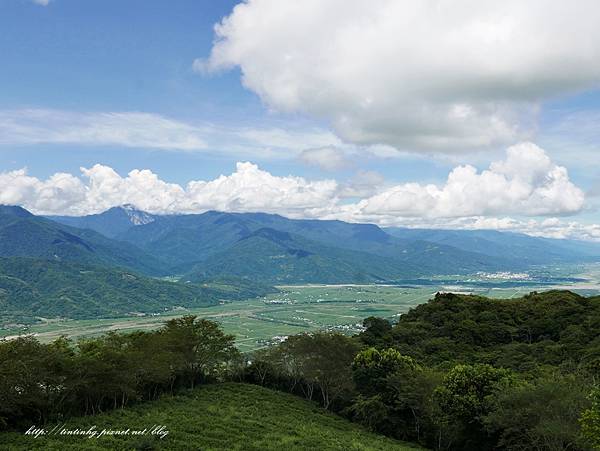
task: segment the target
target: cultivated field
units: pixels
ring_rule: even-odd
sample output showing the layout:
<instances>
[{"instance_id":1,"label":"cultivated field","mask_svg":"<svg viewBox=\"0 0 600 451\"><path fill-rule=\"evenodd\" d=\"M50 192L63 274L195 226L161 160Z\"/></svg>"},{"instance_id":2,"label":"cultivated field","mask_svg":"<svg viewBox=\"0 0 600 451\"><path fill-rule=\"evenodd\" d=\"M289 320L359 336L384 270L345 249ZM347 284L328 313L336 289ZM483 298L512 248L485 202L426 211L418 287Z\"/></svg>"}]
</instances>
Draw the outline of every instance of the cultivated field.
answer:
<instances>
[{"instance_id":1,"label":"cultivated field","mask_svg":"<svg viewBox=\"0 0 600 451\"><path fill-rule=\"evenodd\" d=\"M400 287L396 286L364 285L309 286L280 286L280 292L266 297L222 304L193 310L177 309L154 316L130 317L89 320L55 320L21 329L0 329L0 336L7 337L23 334L33 333L42 341L50 341L62 335L73 339L101 334L110 331L129 331L158 328L168 319L188 314L193 314L220 322L227 333L236 334L238 347L244 351L250 351L267 345L288 335L321 329L355 333L359 331L363 319L369 316L377 316L391 319L414 306L427 301L438 291L471 292L497 298L508 298L523 295L536 287L497 288L438 285Z\"/></svg>"}]
</instances>

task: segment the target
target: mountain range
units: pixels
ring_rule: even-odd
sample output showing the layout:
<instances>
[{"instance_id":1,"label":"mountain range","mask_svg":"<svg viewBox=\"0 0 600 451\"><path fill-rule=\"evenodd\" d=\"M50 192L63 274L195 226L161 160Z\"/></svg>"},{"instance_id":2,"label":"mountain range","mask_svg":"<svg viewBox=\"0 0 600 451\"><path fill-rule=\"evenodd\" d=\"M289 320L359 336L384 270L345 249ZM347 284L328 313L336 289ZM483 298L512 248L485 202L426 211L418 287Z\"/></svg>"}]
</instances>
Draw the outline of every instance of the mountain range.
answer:
<instances>
[{"instance_id":1,"label":"mountain range","mask_svg":"<svg viewBox=\"0 0 600 451\"><path fill-rule=\"evenodd\" d=\"M91 229L113 240L133 246L151 257L152 267L158 265L163 273L182 276L184 280L201 280L207 277L227 275L257 279L270 283L306 283L377 282L444 274L466 274L479 271L524 270L533 265L590 261L600 256L600 243L542 238L523 234L490 230L456 230L389 228L384 229L372 224L357 224L334 220L298 220L267 213L229 213L210 211L200 214L172 215L152 215L127 205L110 209L103 213L80 217L48 217L55 222L81 229Z\"/></svg>"},{"instance_id":2,"label":"mountain range","mask_svg":"<svg viewBox=\"0 0 600 451\"><path fill-rule=\"evenodd\" d=\"M485 230L439 230L396 228L383 229L373 224L356 224L333 220L299 220L266 213L229 213L210 211L200 214L174 215L152 215L128 205L109 209L103 213L79 217L66 216L40 217L16 206L0 206L0 257L24 257L126 269L148 276L176 276L185 281L200 281L216 277L244 278L272 284L285 283L336 283L392 281L423 276L473 273L479 271L524 270L533 265L595 260L600 254L600 244L594 243L534 237L522 234Z\"/></svg>"},{"instance_id":3,"label":"mountain range","mask_svg":"<svg viewBox=\"0 0 600 451\"><path fill-rule=\"evenodd\" d=\"M521 234L484 230L438 230L395 228L383 229L373 224L356 224L333 220L297 220L266 213L229 213L210 211L200 214L176 215L153 215L128 205L109 209L103 213L79 217L58 216L48 217L37 216L18 206L0 206L0 302L2 323L21 318L67 316L75 319L152 312L167 308L208 306L220 300L234 300L263 295L274 290L273 285L316 283L366 283L399 282L437 275L470 274L481 271L522 271L537 265L600 260L600 244L576 241L546 239Z\"/></svg>"},{"instance_id":4,"label":"mountain range","mask_svg":"<svg viewBox=\"0 0 600 451\"><path fill-rule=\"evenodd\" d=\"M462 249L443 243L397 237L372 224L353 224L340 221L295 220L276 215L261 213L227 213L212 211L201 214L179 215L151 215L124 207L115 207L102 214L82 217L51 217L53 221L78 227L86 227L110 235L112 239L131 244L165 264L167 273L185 275L185 280L196 280L207 275L223 274L254 278L273 283L313 282L318 283L380 282L423 275L467 273L484 270L497 270L518 264L502 256L495 257ZM144 224L137 222L140 217L144 218Z\"/></svg>"},{"instance_id":5,"label":"mountain range","mask_svg":"<svg viewBox=\"0 0 600 451\"><path fill-rule=\"evenodd\" d=\"M88 264L96 264L126 268L149 275L161 275L165 273L162 262L138 247L126 242L121 242L107 237L89 228L84 229L72 227L32 214L22 208L13 206L0 206L0 257L32 257L57 261L67 261Z\"/></svg>"},{"instance_id":6,"label":"mountain range","mask_svg":"<svg viewBox=\"0 0 600 451\"><path fill-rule=\"evenodd\" d=\"M454 230L430 229L385 228L386 232L398 238L412 240L421 240L434 243L450 245L466 251L483 254L492 258L504 258L527 265L545 265L554 263L577 262L596 259L600 254L600 243L572 240L535 237L518 233L490 230Z\"/></svg>"}]
</instances>

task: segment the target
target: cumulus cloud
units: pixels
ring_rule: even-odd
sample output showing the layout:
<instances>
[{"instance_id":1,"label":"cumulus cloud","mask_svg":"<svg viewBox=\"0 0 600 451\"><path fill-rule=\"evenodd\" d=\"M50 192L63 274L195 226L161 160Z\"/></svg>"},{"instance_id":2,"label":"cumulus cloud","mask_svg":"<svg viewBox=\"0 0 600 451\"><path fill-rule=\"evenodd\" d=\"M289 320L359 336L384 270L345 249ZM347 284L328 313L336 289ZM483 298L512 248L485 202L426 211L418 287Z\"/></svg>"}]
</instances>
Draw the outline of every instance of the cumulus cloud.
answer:
<instances>
[{"instance_id":1,"label":"cumulus cloud","mask_svg":"<svg viewBox=\"0 0 600 451\"><path fill-rule=\"evenodd\" d=\"M80 179L70 174L64 173L57 173L44 181L27 175L25 169L0 173L0 204L11 205L22 205L35 212L70 212L73 206L86 201L86 188Z\"/></svg>"},{"instance_id":2,"label":"cumulus cloud","mask_svg":"<svg viewBox=\"0 0 600 451\"><path fill-rule=\"evenodd\" d=\"M190 201L189 208L196 211L200 210L213 209L224 211L266 211L285 214L295 217L301 217L306 211L318 207L333 208L337 201L336 194L337 184L334 180L308 181L303 178L292 176L278 177L259 169L255 164L247 163L237 163L236 172L228 176L222 176L209 182L199 181L189 182L187 189Z\"/></svg>"},{"instance_id":3,"label":"cumulus cloud","mask_svg":"<svg viewBox=\"0 0 600 451\"><path fill-rule=\"evenodd\" d=\"M383 222L393 221L399 217L445 218L510 214L530 216L572 214L580 211L583 207L585 197L583 191L570 181L566 168L554 164L542 149L531 143L524 143L507 148L506 159L491 164L489 168L480 172L474 167L469 165L459 166L452 170L443 186L409 183L393 186L371 197L362 200L355 204L343 206L343 215L368 221Z\"/></svg>"},{"instance_id":4,"label":"cumulus cloud","mask_svg":"<svg viewBox=\"0 0 600 451\"><path fill-rule=\"evenodd\" d=\"M489 2L470 0L447 1L345 0L286 2L275 0L249 0L240 4L215 27L216 39L209 57L194 62L197 71L208 72L237 67L241 68L243 85L256 93L271 108L285 112L300 112L329 121L341 138L356 144L383 144L404 150L451 151L513 142L531 135L539 101L550 97L596 86L600 80L600 28L597 20L600 4L593 0L548 2L544 0Z\"/></svg>"},{"instance_id":5,"label":"cumulus cloud","mask_svg":"<svg viewBox=\"0 0 600 451\"><path fill-rule=\"evenodd\" d=\"M305 150L300 153L299 158L302 162L308 165L315 166L327 171L333 171L351 167L351 164L342 150L338 148L329 146L331 147L324 147L308 149Z\"/></svg>"},{"instance_id":6,"label":"cumulus cloud","mask_svg":"<svg viewBox=\"0 0 600 451\"><path fill-rule=\"evenodd\" d=\"M19 204L37 214L68 214L77 215L101 212L113 206L131 204L150 213L196 213L209 210L276 213L295 218L343 219L352 222L370 222L385 226L397 225L420 226L427 224L435 226L454 224L457 228L502 228L516 230L543 230L545 234L577 233L595 236L599 230L578 228L555 219L533 219L525 223L501 217L508 215L526 217L569 215L581 211L584 205L584 193L570 181L566 168L554 164L542 149L531 143L524 143L508 148L505 159L491 163L488 169L479 171L473 166L460 166L452 170L443 185L411 183L387 186L382 176L376 172L360 171L350 183L342 184L330 179L312 181L301 177L274 175L249 162L237 163L235 172L206 181L194 180L183 186L165 181L152 171L135 169L123 176L108 166L98 164L90 168L81 168L81 177L59 172L45 180L30 176L23 170L0 173L0 204Z\"/></svg>"},{"instance_id":7,"label":"cumulus cloud","mask_svg":"<svg viewBox=\"0 0 600 451\"><path fill-rule=\"evenodd\" d=\"M209 210L232 211L262 211L284 214L293 217L302 217L315 208L334 208L338 200L336 196L338 185L334 180L308 181L303 178L292 176L278 177L260 169L254 163L237 163L236 172L208 181L191 181L185 187L161 180L158 175L149 170L133 170L124 177L108 166L97 164L90 168L81 168L83 179L68 174L58 173L46 180L40 180L27 174L25 170L0 173L0 204L18 204L38 214L59 214L78 215L102 212L111 207L130 203L147 212L160 214L201 212Z\"/></svg>"},{"instance_id":8,"label":"cumulus cloud","mask_svg":"<svg viewBox=\"0 0 600 451\"><path fill-rule=\"evenodd\" d=\"M185 197L185 190L179 185L166 182L160 179L158 175L149 170L131 170L126 177L122 177L110 167L97 164L90 168L81 168L82 174L87 180L88 189L85 198L81 204L72 206L74 210L93 212L98 213L116 205L132 204L141 209L153 213L162 213L178 211L186 211L182 201Z\"/></svg>"}]
</instances>

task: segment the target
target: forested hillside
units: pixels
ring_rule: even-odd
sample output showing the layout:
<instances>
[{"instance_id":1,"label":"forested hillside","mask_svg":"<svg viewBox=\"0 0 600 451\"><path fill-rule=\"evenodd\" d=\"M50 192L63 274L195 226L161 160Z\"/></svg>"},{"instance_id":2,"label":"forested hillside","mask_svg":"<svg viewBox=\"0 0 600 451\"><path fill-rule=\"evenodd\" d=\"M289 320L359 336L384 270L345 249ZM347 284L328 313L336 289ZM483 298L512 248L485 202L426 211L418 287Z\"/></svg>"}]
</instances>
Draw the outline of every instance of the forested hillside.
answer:
<instances>
[{"instance_id":1,"label":"forested hillside","mask_svg":"<svg viewBox=\"0 0 600 451\"><path fill-rule=\"evenodd\" d=\"M417 442L434 450L471 451L492 450L589 451L600 447L600 356L599 299L582 297L570 292L533 293L520 299L494 300L472 296L442 294L402 316L396 324L372 316L364 321L365 330L357 337L330 332L317 332L291 336L281 343L243 356L234 346L234 336L224 334L217 323L191 316L170 320L159 331L112 334L72 343L63 339L45 345L28 336L0 343L0 427L25 431L32 423L43 425L81 415L94 415L185 391L190 388L223 381L244 381L283 391L317 402L327 409L393 439ZM294 416L303 420L303 432L294 432L295 422L283 408L248 408L243 401L262 391L238 384L232 407L227 394L222 404L207 408L215 435L206 436L189 422L189 411L184 411L174 446L191 431L216 449L236 443L227 431L231 421L244 423L245 439L255 444L255 427L274 427L273 436L259 447L271 442L293 448L345 449L353 442L359 450L371 448L345 436L352 433L342 424L332 440L321 425L314 429L312 415L294 408ZM139 419L154 424L165 419L164 413L142 405L132 410L89 419L71 420L76 424L106 424L112 419ZM167 413L189 405L212 405L202 390L188 393L194 400L185 397L159 401ZM13 433L10 440L23 446L27 439ZM38 442L55 446L54 438ZM218 386L207 390L217 394Z\"/></svg>"},{"instance_id":2,"label":"forested hillside","mask_svg":"<svg viewBox=\"0 0 600 451\"><path fill-rule=\"evenodd\" d=\"M266 213L230 213L211 211L202 214L174 215L151 215L128 205L113 208L103 213L81 217L53 217L57 222L92 229L139 248L161 262L163 270L171 274L188 274L187 279L197 279L209 274L234 275L272 283L334 283L386 281L445 274L469 274L481 271L524 271L533 265L595 261L600 257L600 247L586 243L566 240L550 240L520 234L483 230L459 230L383 229L373 224L355 224L332 220L298 220Z\"/></svg>"},{"instance_id":3,"label":"forested hillside","mask_svg":"<svg viewBox=\"0 0 600 451\"><path fill-rule=\"evenodd\" d=\"M123 334L111 333L101 337L80 340L76 345L63 338L49 344L42 344L30 336L0 342L0 427L2 443L10 449L213 449L217 450L250 449L344 450L349 449L374 450L409 450L417 448L378 436L329 413L315 405L292 396L238 383L246 378L247 362L234 346L234 337L223 333L216 323L189 316L169 321L158 331ZM61 426L75 429L79 427L149 429L162 424L170 433L161 439L153 435L92 438L46 434L37 438L22 433L35 424L45 429L60 421ZM225 380L239 381L237 384L213 385Z\"/></svg>"},{"instance_id":4,"label":"forested hillside","mask_svg":"<svg viewBox=\"0 0 600 451\"><path fill-rule=\"evenodd\" d=\"M210 281L205 279L203 285L178 283L150 278L130 271L114 268L38 259L13 257L0 259L0 323L17 322L30 324L36 317L80 319L123 316L134 313L157 313L177 307L194 308L216 304L221 299L239 300L264 295L275 290L271 287L262 285L246 280L231 279Z\"/></svg>"},{"instance_id":5,"label":"forested hillside","mask_svg":"<svg viewBox=\"0 0 600 451\"><path fill-rule=\"evenodd\" d=\"M35 216L20 207L0 206L0 257L31 257L57 261L63 261L126 268L150 275L163 275L167 273L162 263L157 259L133 245L129 243L112 240L94 231L87 229L80 229L60 224L41 217Z\"/></svg>"},{"instance_id":6,"label":"forested hillside","mask_svg":"<svg viewBox=\"0 0 600 451\"><path fill-rule=\"evenodd\" d=\"M377 283L396 279L400 277L417 277L418 269L411 264L404 264L396 260L367 253L331 247L315 242L307 240L302 237L268 228L262 228L242 238L226 250L208 257L204 261L193 266L189 273L184 276L184 280L194 281L208 277L213 277L223 274L227 274L273 284L306 283Z\"/></svg>"},{"instance_id":7,"label":"forested hillside","mask_svg":"<svg viewBox=\"0 0 600 451\"><path fill-rule=\"evenodd\" d=\"M476 296L448 294L439 294L430 302L417 306L402 316L393 328L369 342L379 347L393 346L402 352L430 365L450 365L454 363L486 363L522 371L529 371L541 365L569 365L600 369L600 297L584 297L568 291L550 291L542 293L531 293L522 298L510 299L492 299Z\"/></svg>"},{"instance_id":8,"label":"forested hillside","mask_svg":"<svg viewBox=\"0 0 600 451\"><path fill-rule=\"evenodd\" d=\"M322 335L292 337L277 347L258 352L250 369L256 383L278 388L304 396L320 388L322 403L379 432L399 439L418 441L436 450L591 450L600 447L600 298L585 298L565 290L543 293L534 293L519 299L495 300L474 296L442 294L402 315L394 326L381 318L367 318L364 323L366 330L359 335L359 344L337 337Z\"/></svg>"}]
</instances>

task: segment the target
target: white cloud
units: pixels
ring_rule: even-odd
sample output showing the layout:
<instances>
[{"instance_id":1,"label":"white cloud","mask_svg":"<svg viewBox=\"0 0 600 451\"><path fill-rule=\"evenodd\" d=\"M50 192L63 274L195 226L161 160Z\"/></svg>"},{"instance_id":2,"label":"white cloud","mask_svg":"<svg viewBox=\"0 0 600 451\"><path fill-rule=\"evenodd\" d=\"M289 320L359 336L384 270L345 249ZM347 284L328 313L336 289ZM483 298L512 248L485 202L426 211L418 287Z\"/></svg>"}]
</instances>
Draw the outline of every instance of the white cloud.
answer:
<instances>
[{"instance_id":1,"label":"white cloud","mask_svg":"<svg viewBox=\"0 0 600 451\"><path fill-rule=\"evenodd\" d=\"M248 145L251 149L260 146L266 149L279 149L289 152L296 152L304 150L308 147L331 146L341 145L341 141L333 133L319 129L307 129L295 130L291 127L286 129L280 128L266 127L268 128L230 128L226 133L233 134L241 139L240 145Z\"/></svg>"},{"instance_id":2,"label":"white cloud","mask_svg":"<svg viewBox=\"0 0 600 451\"><path fill-rule=\"evenodd\" d=\"M338 195L342 198L362 198L375 195L380 188L385 185L385 177L376 171L371 171L359 170L349 182L341 186Z\"/></svg>"},{"instance_id":3,"label":"white cloud","mask_svg":"<svg viewBox=\"0 0 600 451\"><path fill-rule=\"evenodd\" d=\"M154 114L138 112L115 112L83 113L44 109L24 109L22 110L8 110L0 111L0 144L6 145L15 144L35 144L46 143L92 145L115 145L129 147L181 150L191 151L205 149L206 143L203 137L205 129Z\"/></svg>"},{"instance_id":4,"label":"white cloud","mask_svg":"<svg viewBox=\"0 0 600 451\"><path fill-rule=\"evenodd\" d=\"M600 241L600 224L586 224L575 221L568 221L553 217L540 220L531 219L527 220L520 220L508 217L494 218L476 217L474 218L464 218L454 225L457 228L470 229L491 229L516 232L536 236L559 239L573 239L595 241Z\"/></svg>"},{"instance_id":5,"label":"white cloud","mask_svg":"<svg viewBox=\"0 0 600 451\"><path fill-rule=\"evenodd\" d=\"M168 183L162 180L150 170L137 170L130 171L127 177L122 177L111 168L97 163L91 168L81 168L82 174L87 180L87 188L86 196L82 203L73 206L74 211L100 212L117 205L132 204L145 211L159 213L185 210L182 202L185 197L185 190L177 184Z\"/></svg>"},{"instance_id":6,"label":"white cloud","mask_svg":"<svg viewBox=\"0 0 600 451\"><path fill-rule=\"evenodd\" d=\"M0 173L0 204L17 205L23 205L35 212L54 212L71 211L73 206L86 202L86 188L80 179L72 175L58 172L45 181L27 175L24 169L14 171Z\"/></svg>"},{"instance_id":7,"label":"white cloud","mask_svg":"<svg viewBox=\"0 0 600 451\"><path fill-rule=\"evenodd\" d=\"M257 93L269 107L284 112L300 112L327 120L344 140L360 145L384 144L403 150L460 150L514 142L532 133L539 102L550 97L596 86L600 81L600 3L594 0L549 2L545 0L486 2L471 0L443 1L411 0L328 0L308 0L293 3L276 0L249 0L236 6L231 14L215 27L216 39L209 58L195 62L196 69L205 72L240 66L244 86Z\"/></svg>"},{"instance_id":8,"label":"white cloud","mask_svg":"<svg viewBox=\"0 0 600 451\"><path fill-rule=\"evenodd\" d=\"M0 146L17 145L56 144L71 145L116 146L177 151L225 153L241 156L264 157L276 158L293 156L307 148L341 145L341 141L331 132L315 127L275 127L267 124L253 127L243 126L220 126L205 122L192 123L166 117L158 114L139 112L78 112L38 108L34 109L0 110Z\"/></svg>"},{"instance_id":9,"label":"white cloud","mask_svg":"<svg viewBox=\"0 0 600 451\"><path fill-rule=\"evenodd\" d=\"M303 150L300 154L299 157L302 162L309 165L318 167L327 171L334 171L350 167L351 163L347 158L344 152L340 149L335 147L330 146L328 147L322 147Z\"/></svg>"},{"instance_id":10,"label":"white cloud","mask_svg":"<svg viewBox=\"0 0 600 451\"><path fill-rule=\"evenodd\" d=\"M247 163L237 163L236 172L228 176L223 176L211 181L195 181L188 183L187 189L189 209L195 211L213 209L224 211L264 211L284 214L294 217L302 217L306 210L318 207L327 208L333 208L337 202L336 194L337 184L334 180L308 181L303 178L294 176L278 177L259 169L255 164Z\"/></svg>"},{"instance_id":11,"label":"white cloud","mask_svg":"<svg viewBox=\"0 0 600 451\"><path fill-rule=\"evenodd\" d=\"M294 217L302 217L311 208L334 208L337 201L336 193L338 186L334 180L308 181L303 178L291 176L282 177L274 176L251 163L237 163L235 172L227 176L223 175L211 181L191 181L184 187L161 180L158 175L149 170L133 170L124 178L108 166L97 164L90 168L81 168L83 180L68 174L58 173L46 180L41 180L27 175L25 170L0 173L0 204L19 204L37 214L65 214L78 215L102 212L111 207L126 204L131 204L150 213L178 213L201 212L213 209L223 211L263 211L283 214Z\"/></svg>"},{"instance_id":12,"label":"white cloud","mask_svg":"<svg viewBox=\"0 0 600 451\"><path fill-rule=\"evenodd\" d=\"M43 6L48 6L50 2L50 0L32 0L34 4L40 5Z\"/></svg>"},{"instance_id":13,"label":"white cloud","mask_svg":"<svg viewBox=\"0 0 600 451\"><path fill-rule=\"evenodd\" d=\"M392 222L397 218L417 217L426 218L447 218L509 214L529 216L575 214L584 207L584 192L570 181L566 168L554 164L542 149L531 143L524 143L508 148L505 160L492 163L487 170L479 172L471 165L459 166L452 170L443 186L409 183L393 186L371 197L362 200L354 204L343 206L342 216L376 222Z\"/></svg>"},{"instance_id":14,"label":"white cloud","mask_svg":"<svg viewBox=\"0 0 600 451\"><path fill-rule=\"evenodd\" d=\"M101 212L113 206L128 204L152 213L196 213L209 210L276 213L295 218L343 219L352 222L369 222L382 225L431 226L453 225L458 228L489 228L515 230L557 236L577 236L596 237L600 232L597 226L581 226L551 218L545 219L518 220L504 217L508 215L523 217L566 215L578 213L584 206L584 193L570 181L566 169L553 163L542 149L528 142L508 148L505 159L491 163L488 169L480 171L471 166L460 166L451 171L444 185L409 183L386 187L383 177L376 172L360 171L350 183L340 184L330 179L312 181L298 176L276 176L249 162L237 163L235 172L206 181L191 181L185 186L166 182L150 170L132 170L124 177L109 167L98 164L90 168L81 168L82 178L60 172L45 180L30 176L23 170L0 173L0 204L19 204L37 214L70 214L77 215Z\"/></svg>"}]
</instances>

